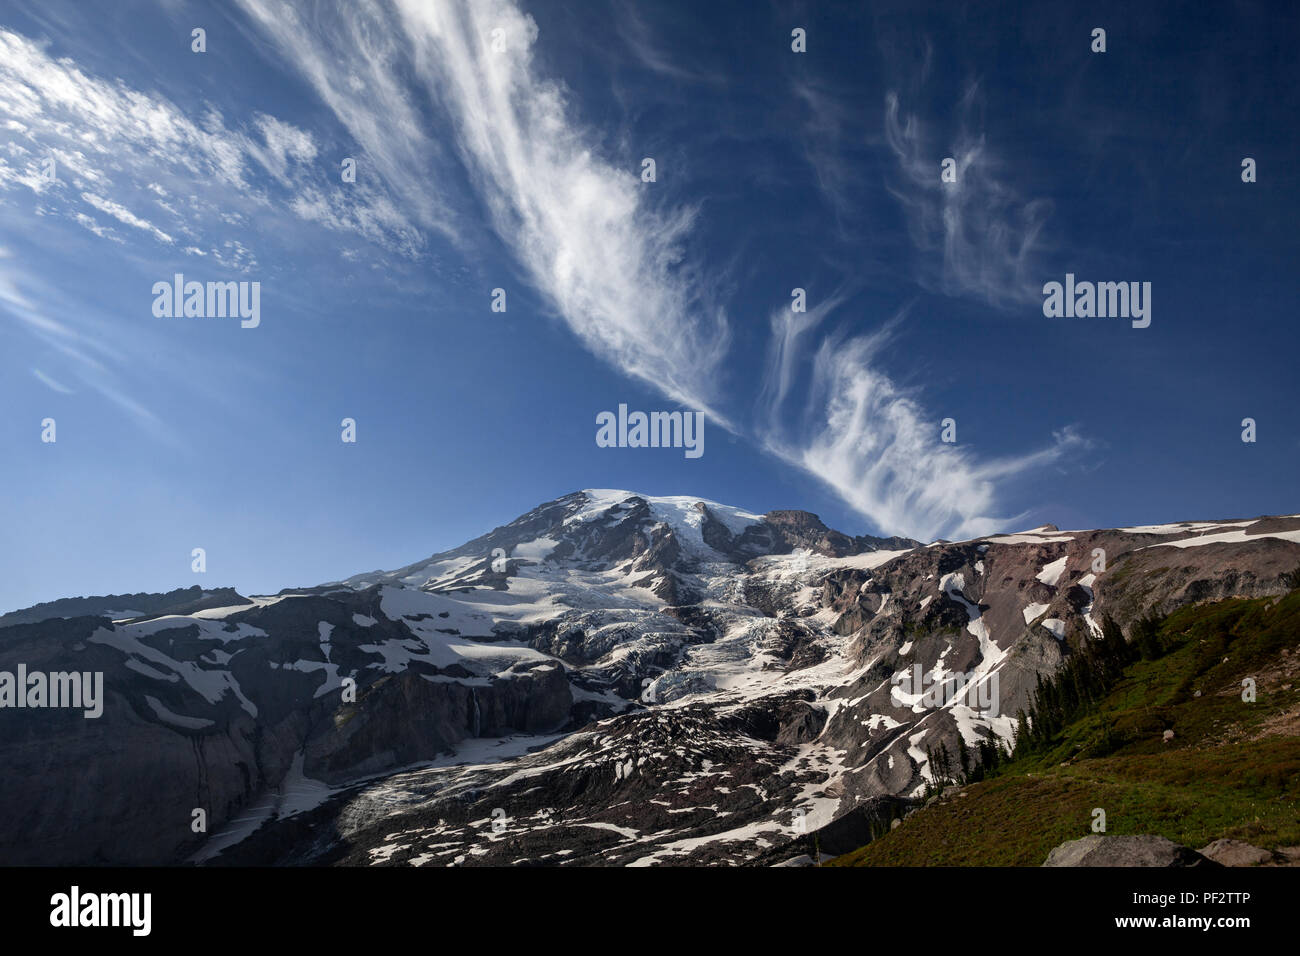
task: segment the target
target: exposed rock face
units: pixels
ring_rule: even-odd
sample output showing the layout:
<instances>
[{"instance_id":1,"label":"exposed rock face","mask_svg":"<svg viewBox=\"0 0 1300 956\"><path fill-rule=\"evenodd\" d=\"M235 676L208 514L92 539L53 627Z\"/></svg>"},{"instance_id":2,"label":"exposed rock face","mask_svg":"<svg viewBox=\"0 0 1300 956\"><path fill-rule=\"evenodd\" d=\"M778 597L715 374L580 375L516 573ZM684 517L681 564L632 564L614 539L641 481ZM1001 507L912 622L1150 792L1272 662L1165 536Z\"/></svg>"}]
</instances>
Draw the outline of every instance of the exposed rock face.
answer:
<instances>
[{"instance_id":1,"label":"exposed rock face","mask_svg":"<svg viewBox=\"0 0 1300 956\"><path fill-rule=\"evenodd\" d=\"M175 862L194 854L221 862L618 863L780 862L879 832L914 804L933 775L931 756L1009 737L1037 682L1094 635L1105 613L1126 624L1147 611L1226 596L1281 593L1283 573L1300 563L1300 518L1080 532L1041 528L1021 534L930 545L839 534L805 511L752 514L712 502L597 491L569 494L461 547L396 570L250 600L227 590L134 597L135 608L106 608L120 598L72 599L8 616L21 623L0 628L0 670L103 672L104 716L88 720L74 710L0 708L0 863ZM206 814L207 833L192 830L195 809ZM100 610L140 611L126 619L98 616ZM84 605L91 616L46 617Z\"/></svg>"},{"instance_id":2,"label":"exposed rock face","mask_svg":"<svg viewBox=\"0 0 1300 956\"><path fill-rule=\"evenodd\" d=\"M221 618L147 618L134 628L99 618L55 619L0 629L0 669L13 671L20 661L30 671L104 673L103 716L87 720L78 709L0 710L5 732L0 749L7 771L0 783L0 860L15 864L103 862L144 863L181 859L203 841L191 829L193 809L202 809L215 829L285 782L297 755L304 754L307 777L333 784L448 754L466 737L551 732L568 723L574 695L559 663L520 660L489 678L465 669L413 661L398 674L371 667L376 655L369 648L411 642L406 626L383 619L359 626L353 616L373 607L374 591L290 597L265 607L246 602ZM343 703L340 672L357 675L356 704Z\"/></svg>"},{"instance_id":3,"label":"exposed rock face","mask_svg":"<svg viewBox=\"0 0 1300 956\"><path fill-rule=\"evenodd\" d=\"M733 549L738 555L750 557L767 554L787 554L802 548L823 556L840 557L874 551L903 550L920 545L915 540L899 537L882 538L867 536L850 537L826 527L817 516L808 512L795 510L779 510L766 513L762 524L749 527L734 543Z\"/></svg>"},{"instance_id":4,"label":"exposed rock face","mask_svg":"<svg viewBox=\"0 0 1300 956\"><path fill-rule=\"evenodd\" d=\"M432 682L415 673L385 675L366 687L355 704L344 704L333 718L334 732L315 735L307 742L305 772L328 783L343 783L362 774L370 774L433 759L451 751L468 737L502 737L513 733L542 734L566 724L574 699L563 669L554 663L523 664L493 678L485 686L453 680ZM395 735L394 727L404 728Z\"/></svg>"},{"instance_id":5,"label":"exposed rock face","mask_svg":"<svg viewBox=\"0 0 1300 956\"><path fill-rule=\"evenodd\" d=\"M1064 843L1052 850L1043 865L1049 867L1215 867L1219 865L1191 849L1159 836L1149 835L1107 836L1093 834L1080 839Z\"/></svg>"}]
</instances>

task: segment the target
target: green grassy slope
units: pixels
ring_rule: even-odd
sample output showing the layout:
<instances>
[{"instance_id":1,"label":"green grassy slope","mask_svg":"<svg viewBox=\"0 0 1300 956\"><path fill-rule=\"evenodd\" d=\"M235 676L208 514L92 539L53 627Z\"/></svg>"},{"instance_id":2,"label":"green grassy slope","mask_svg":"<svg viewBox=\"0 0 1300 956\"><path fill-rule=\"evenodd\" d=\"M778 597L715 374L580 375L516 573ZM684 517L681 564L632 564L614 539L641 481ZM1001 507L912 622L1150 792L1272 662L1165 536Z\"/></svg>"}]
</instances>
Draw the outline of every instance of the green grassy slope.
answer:
<instances>
[{"instance_id":1,"label":"green grassy slope","mask_svg":"<svg viewBox=\"0 0 1300 956\"><path fill-rule=\"evenodd\" d=\"M1104 699L1068 724L1047 750L1004 764L996 777L947 792L879 839L834 861L833 865L1040 865L1055 845L1090 833L1094 807L1106 811L1106 834L1158 834L1196 849L1219 837L1234 837L1265 848L1300 844L1300 590L1279 599L1236 599L1178 610L1158 630L1166 652L1154 659L1134 661ZM1256 702L1242 701L1242 681L1249 677L1256 682ZM1171 742L1161 740L1166 728L1175 732Z\"/></svg>"}]
</instances>

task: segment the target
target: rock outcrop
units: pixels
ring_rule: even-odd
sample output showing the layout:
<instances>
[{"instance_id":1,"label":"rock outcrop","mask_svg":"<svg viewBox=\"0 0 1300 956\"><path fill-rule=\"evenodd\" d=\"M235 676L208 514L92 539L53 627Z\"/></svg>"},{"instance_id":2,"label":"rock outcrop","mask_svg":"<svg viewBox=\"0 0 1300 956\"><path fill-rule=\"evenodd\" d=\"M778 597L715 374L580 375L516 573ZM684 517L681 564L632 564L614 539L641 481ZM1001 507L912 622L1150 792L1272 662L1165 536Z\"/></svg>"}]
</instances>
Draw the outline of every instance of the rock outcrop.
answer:
<instances>
[{"instance_id":1,"label":"rock outcrop","mask_svg":"<svg viewBox=\"0 0 1300 956\"><path fill-rule=\"evenodd\" d=\"M1056 867L1214 867L1219 865L1191 849L1159 836L1148 835L1107 836L1095 834L1064 843L1052 850L1043 866Z\"/></svg>"}]
</instances>

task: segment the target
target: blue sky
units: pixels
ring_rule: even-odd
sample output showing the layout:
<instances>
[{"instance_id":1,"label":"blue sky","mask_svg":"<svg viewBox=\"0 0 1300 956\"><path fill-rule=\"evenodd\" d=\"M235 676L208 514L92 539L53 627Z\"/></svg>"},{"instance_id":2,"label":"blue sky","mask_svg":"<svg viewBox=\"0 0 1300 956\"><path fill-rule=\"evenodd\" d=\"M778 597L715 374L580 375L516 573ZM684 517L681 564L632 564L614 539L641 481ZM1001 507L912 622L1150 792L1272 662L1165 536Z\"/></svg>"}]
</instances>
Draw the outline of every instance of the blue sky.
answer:
<instances>
[{"instance_id":1,"label":"blue sky","mask_svg":"<svg viewBox=\"0 0 1300 956\"><path fill-rule=\"evenodd\" d=\"M265 0L91 4L0 1L0 435L4 443L0 609L73 595L224 585L258 593L401 565L474 536L556 496L587 486L700 496L756 510L804 507L846 532L959 538L1050 522L1073 528L1294 512L1300 445L1295 409L1297 24L1292 5L998 5L417 2L291 5ZM1082 280L1151 282L1152 326L1136 330L1123 318L1044 318L1042 286L1070 272ZM235 318L155 318L151 287L179 272L196 281L259 281L262 323L245 330ZM622 403L635 410L704 410L705 451L597 447L595 416ZM956 419L957 444L940 442L940 420ZM939 182L944 157L957 159L958 182ZM190 572L193 547L207 550L207 574ZM1241 182L1242 157L1257 160L1258 182ZM342 418L357 420L357 443L340 441ZM1107 30L1107 52L1090 52L1093 27ZM808 312L790 311L793 288L806 289ZM1244 417L1257 420L1258 441L1240 441ZM358 160L356 183L341 181L343 158ZM40 441L42 419L56 419L57 442ZM642 158L655 158L657 182L641 182ZM806 30L807 53L791 51L792 29ZM489 310L496 287L507 290L507 312ZM191 52L193 28L206 30L206 53Z\"/></svg>"}]
</instances>

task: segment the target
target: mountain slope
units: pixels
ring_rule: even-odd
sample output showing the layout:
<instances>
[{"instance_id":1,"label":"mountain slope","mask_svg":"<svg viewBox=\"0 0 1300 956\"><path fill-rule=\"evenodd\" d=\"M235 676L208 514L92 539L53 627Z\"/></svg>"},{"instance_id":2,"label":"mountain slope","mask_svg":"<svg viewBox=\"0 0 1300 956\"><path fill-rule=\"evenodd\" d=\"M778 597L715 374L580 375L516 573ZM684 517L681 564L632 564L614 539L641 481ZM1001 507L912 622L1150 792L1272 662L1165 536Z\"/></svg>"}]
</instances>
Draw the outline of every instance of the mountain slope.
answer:
<instances>
[{"instance_id":1,"label":"mountain slope","mask_svg":"<svg viewBox=\"0 0 1300 956\"><path fill-rule=\"evenodd\" d=\"M14 770L0 784L0 859L6 862L173 861L402 863L609 863L740 862L777 856L800 834L921 796L933 776L931 753L1008 739L1041 674L1052 674L1110 615L1125 625L1140 614L1223 597L1280 594L1283 574L1300 563L1300 517L1067 533L1051 529L934 545L838 534L806 512L749 513L712 502L588 490L564 496L458 548L395 570L178 613L123 618L53 618L0 628L0 669L103 670L108 701L98 721L64 711L0 710L0 754ZM973 697L927 700L921 687L896 686L895 675L921 676L923 684L965 682ZM190 828L199 807L207 814L207 833Z\"/></svg>"}]
</instances>

